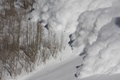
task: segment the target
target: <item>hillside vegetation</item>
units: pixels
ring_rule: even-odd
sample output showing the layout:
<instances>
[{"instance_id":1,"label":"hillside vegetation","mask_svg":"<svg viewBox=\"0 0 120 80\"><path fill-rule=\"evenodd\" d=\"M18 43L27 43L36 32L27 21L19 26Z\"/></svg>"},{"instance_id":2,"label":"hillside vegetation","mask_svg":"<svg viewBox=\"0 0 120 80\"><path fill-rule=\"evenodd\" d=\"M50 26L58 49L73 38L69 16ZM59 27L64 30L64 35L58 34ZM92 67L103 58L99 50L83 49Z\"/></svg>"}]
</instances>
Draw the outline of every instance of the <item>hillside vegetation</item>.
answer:
<instances>
[{"instance_id":1,"label":"hillside vegetation","mask_svg":"<svg viewBox=\"0 0 120 80\"><path fill-rule=\"evenodd\" d=\"M63 37L62 36L62 41L58 40L56 35L54 31L52 29L48 30L45 29L44 26L41 25L40 21L34 22L32 22L28 16L34 9L32 7L35 0L1 0L0 3L0 80L5 80L9 77L12 77L13 78L20 74L24 72L29 72L33 71L36 65L39 64L44 63L51 57L52 57L56 58L57 53L62 50L63 39ZM7 75L8 77L6 77Z\"/></svg>"}]
</instances>

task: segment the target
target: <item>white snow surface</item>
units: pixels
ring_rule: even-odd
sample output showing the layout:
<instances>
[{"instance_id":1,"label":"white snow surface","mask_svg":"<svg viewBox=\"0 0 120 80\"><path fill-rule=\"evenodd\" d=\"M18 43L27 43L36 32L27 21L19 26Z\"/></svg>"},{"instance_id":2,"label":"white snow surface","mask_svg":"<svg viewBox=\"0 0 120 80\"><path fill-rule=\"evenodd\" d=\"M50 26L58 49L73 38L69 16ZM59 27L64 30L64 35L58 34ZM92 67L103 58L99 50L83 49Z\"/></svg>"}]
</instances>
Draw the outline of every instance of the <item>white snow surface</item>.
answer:
<instances>
[{"instance_id":1,"label":"white snow surface","mask_svg":"<svg viewBox=\"0 0 120 80\"><path fill-rule=\"evenodd\" d=\"M72 35L71 39L75 41L72 44L73 48L73 52L75 54L79 54L84 51L85 51L86 55L85 59L83 61L83 66L80 71L80 75L79 78L82 78L95 75L108 74L113 74L120 73L120 23L120 18L119 20L120 15L120 11L119 7L120 3L120 0L36 0L36 2L33 7L36 9L30 14L30 18L31 17L33 22L39 21L43 21L42 24L44 25L48 24L52 29L56 31L58 35L62 33L64 33L67 39L70 34L72 34ZM67 71L64 73L68 73L71 75L65 75L69 77L66 79L61 79L64 77L60 76L56 75L55 74L63 75L63 70L62 72L60 68L60 71L54 72L54 71L45 75L45 78L42 74L41 78L35 79L31 79L32 80L75 80L69 76L73 76L74 71L71 70L71 72ZM67 64L66 68L67 70L69 66ZM78 64L81 64L81 61L79 61ZM73 70L75 69L71 68L69 68ZM87 79L82 79L85 80L89 80ZM75 64L71 64L71 66L73 65ZM98 79L96 80L100 80L102 79ZM105 80L107 79L103 79L101 80ZM68 44L67 41L66 44ZM27 79L27 80L31 80L29 79ZM72 53L72 52L68 52L71 53ZM90 79L93 80L95 79Z\"/></svg>"},{"instance_id":2,"label":"white snow surface","mask_svg":"<svg viewBox=\"0 0 120 80\"><path fill-rule=\"evenodd\" d=\"M120 79L120 75L119 77L120 74L109 75L95 75L90 77L79 79L74 76L75 72L76 74L76 69L75 67L79 65L77 64L81 65L79 64L82 60L82 58L77 56L78 57L74 56L71 56L70 58L64 61L59 62L57 63L53 63L50 65L48 65L41 70L37 69L37 70L33 72L28 75L21 78L22 77L18 77L18 79L16 80L118 80Z\"/></svg>"}]
</instances>

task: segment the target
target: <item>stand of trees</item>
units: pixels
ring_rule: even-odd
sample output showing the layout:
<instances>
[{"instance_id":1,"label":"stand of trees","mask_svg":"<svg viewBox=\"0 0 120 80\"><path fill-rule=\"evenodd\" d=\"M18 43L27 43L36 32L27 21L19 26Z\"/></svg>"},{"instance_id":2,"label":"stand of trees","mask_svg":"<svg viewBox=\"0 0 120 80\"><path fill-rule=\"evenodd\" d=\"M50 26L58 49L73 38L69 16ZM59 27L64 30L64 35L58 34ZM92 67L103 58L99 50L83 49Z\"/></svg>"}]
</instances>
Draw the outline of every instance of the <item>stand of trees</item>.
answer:
<instances>
[{"instance_id":1,"label":"stand of trees","mask_svg":"<svg viewBox=\"0 0 120 80\"><path fill-rule=\"evenodd\" d=\"M1 0L1 1L0 5L2 6L2 10L0 12L0 80L5 80L5 76L8 75L13 78L22 73L22 71L29 72L30 72L35 69L34 68L37 62L40 63L44 63L51 57L52 57L56 58L57 56L58 51L61 51L63 48L63 43L64 39L62 34L61 40L59 40L54 32L54 30L50 30L46 33L48 33L47 38L48 36L47 40L45 37L46 35L43 27L39 22L33 23L28 20L26 16L32 7L33 3L35 2L34 0ZM13 4L17 1L18 1L24 5L18 5L21 7L18 9L16 9L15 5Z\"/></svg>"}]
</instances>

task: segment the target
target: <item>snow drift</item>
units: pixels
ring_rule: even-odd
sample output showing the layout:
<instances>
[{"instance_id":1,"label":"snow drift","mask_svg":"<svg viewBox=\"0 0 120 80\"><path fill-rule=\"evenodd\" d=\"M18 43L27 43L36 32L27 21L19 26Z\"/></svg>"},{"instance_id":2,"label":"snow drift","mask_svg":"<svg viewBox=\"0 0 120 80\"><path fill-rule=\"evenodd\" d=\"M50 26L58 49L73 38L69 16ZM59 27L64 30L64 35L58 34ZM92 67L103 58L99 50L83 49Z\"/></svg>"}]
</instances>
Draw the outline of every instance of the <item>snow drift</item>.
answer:
<instances>
[{"instance_id":1,"label":"snow drift","mask_svg":"<svg viewBox=\"0 0 120 80\"><path fill-rule=\"evenodd\" d=\"M73 47L73 53L75 54L79 54L83 52L83 50L86 54L86 56L83 62L84 66L82 68L80 72L80 78L98 74L110 74L119 73L120 71L120 57L119 59L120 53L119 55L120 49L120 37L119 39L120 33L120 18L119 1L117 0L68 0L70 1L64 0L36 0L36 2L33 7L34 7L35 10L30 14L30 16L32 19L32 21L42 21L42 25L44 26L48 23L48 27L52 27L52 29L56 31L58 35L62 33L66 36L66 44L68 44L68 38L70 34L72 34L70 38L72 38L69 40L72 40L71 46Z\"/></svg>"}]
</instances>

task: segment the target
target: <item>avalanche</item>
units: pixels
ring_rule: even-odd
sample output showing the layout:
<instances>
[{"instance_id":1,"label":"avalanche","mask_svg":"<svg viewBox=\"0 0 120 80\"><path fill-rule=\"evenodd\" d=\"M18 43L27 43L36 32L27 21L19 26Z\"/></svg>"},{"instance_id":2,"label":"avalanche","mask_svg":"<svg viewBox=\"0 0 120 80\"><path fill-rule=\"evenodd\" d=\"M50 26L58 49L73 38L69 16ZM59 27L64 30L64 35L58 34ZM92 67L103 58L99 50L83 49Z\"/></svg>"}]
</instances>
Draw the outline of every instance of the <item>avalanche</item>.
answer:
<instances>
[{"instance_id":1,"label":"avalanche","mask_svg":"<svg viewBox=\"0 0 120 80\"><path fill-rule=\"evenodd\" d=\"M70 40L72 40L74 41L70 44L73 48L73 53L75 54L79 54L83 52L84 51L86 55L86 56L83 62L84 65L80 71L80 78L98 74L110 74L119 73L120 71L120 60L119 56L120 48L120 42L119 35L120 37L119 18L120 14L119 5L119 0L68 0L70 1L64 0L36 0L36 2L33 7L34 7L35 10L30 14L32 18L32 21L37 21L35 20L44 21L42 24L44 25L48 24L48 26L53 28L58 34L58 35L62 33L66 36L67 41L66 42L67 45L69 40L69 35L71 34Z\"/></svg>"},{"instance_id":2,"label":"avalanche","mask_svg":"<svg viewBox=\"0 0 120 80\"><path fill-rule=\"evenodd\" d=\"M86 56L84 60L83 61L83 66L80 71L80 78L98 74L111 74L120 73L120 57L119 59L120 53L120 11L119 7L120 1L118 0L68 0L36 0L36 2L33 7L35 9L30 15L32 21L42 21L42 25L45 26L47 23L48 27L52 27L52 29L56 31L57 35L64 34L64 35L66 38L66 43L68 47L69 35L71 35L70 40L74 41L70 44L73 48L73 51L67 49L66 51L70 51L65 53L72 53L72 52L77 55L83 52L85 52Z\"/></svg>"},{"instance_id":3,"label":"avalanche","mask_svg":"<svg viewBox=\"0 0 120 80\"><path fill-rule=\"evenodd\" d=\"M77 48L78 50L78 46L81 50L81 45L86 53L86 56L84 61L83 62L84 65L80 71L80 78L81 78L93 75L100 74L113 74L120 73L120 52L120 37L119 39L120 33L120 28L118 23L120 23L119 17L120 15L120 11L118 7L114 6L112 6L112 7L104 9L102 9L94 11L86 12L81 15L86 16L82 19L80 16L79 21L80 22L78 26L77 26L78 28L74 34L76 36L75 40L76 41L72 44L76 46L77 43Z\"/></svg>"}]
</instances>

